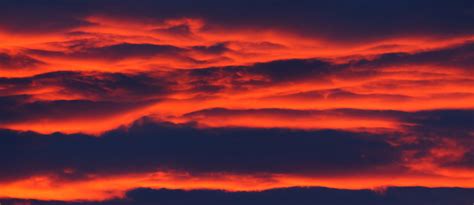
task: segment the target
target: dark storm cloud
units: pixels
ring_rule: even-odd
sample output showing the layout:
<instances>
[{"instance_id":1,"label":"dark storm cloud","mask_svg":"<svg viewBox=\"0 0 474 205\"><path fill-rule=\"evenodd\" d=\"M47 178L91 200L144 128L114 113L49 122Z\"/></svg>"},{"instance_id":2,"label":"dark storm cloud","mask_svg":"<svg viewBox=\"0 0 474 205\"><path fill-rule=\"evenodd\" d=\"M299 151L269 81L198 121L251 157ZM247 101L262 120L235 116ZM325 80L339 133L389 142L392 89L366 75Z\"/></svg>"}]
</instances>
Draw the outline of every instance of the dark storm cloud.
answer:
<instances>
[{"instance_id":1,"label":"dark storm cloud","mask_svg":"<svg viewBox=\"0 0 474 205\"><path fill-rule=\"evenodd\" d=\"M99 202L72 202L50 201L22 200L10 199L0 200L5 205L25 204L38 205L149 205L153 204L168 205L190 205L195 204L218 205L328 205L344 205L349 203L352 205L419 205L427 204L446 205L458 204L456 205L468 205L472 204L474 190L466 188L435 188L413 187L390 187L380 193L369 190L352 190L334 189L314 187L304 188L293 188L275 189L258 192L230 192L211 190L195 190L191 191L160 189L150 189L142 188L128 191L124 199L115 199Z\"/></svg>"},{"instance_id":2,"label":"dark storm cloud","mask_svg":"<svg viewBox=\"0 0 474 205\"><path fill-rule=\"evenodd\" d=\"M135 123L129 128L121 128L96 137L81 135L66 135L62 134L42 135L29 132L25 133L4 130L0 134L1 165L5 168L0 170L2 181L38 174L44 174L56 176L66 179L82 178L92 174L100 174L136 173L163 170L185 171L193 174L222 172L251 174L272 173L310 174L331 175L356 171L368 171L380 166L391 165L398 162L400 153L396 148L384 141L384 137L372 134L325 130L319 131L304 131L280 129L221 128L209 129L199 129L192 126L153 122L145 118ZM63 173L65 169L71 169L75 172Z\"/></svg>"},{"instance_id":3,"label":"dark storm cloud","mask_svg":"<svg viewBox=\"0 0 474 205\"><path fill-rule=\"evenodd\" d=\"M473 2L466 0L443 1L439 0L424 0L410 1L406 0L387 2L364 0L360 1L336 0L323 0L315 1L305 0L296 2L283 0L257 1L246 0L234 1L222 1L206 0L197 2L189 0L161 1L143 0L139 2L128 0L117 1L109 0L73 0L67 1L21 0L3 2L0 11L2 19L8 19L0 22L2 28L15 32L46 32L70 28L86 24L83 20L84 16L95 15L113 16L117 18L123 18L143 20L189 17L203 18L210 23L205 29L213 29L213 27L224 27L228 29L253 28L276 28L309 36L314 36L344 41L366 41L391 37L410 37L414 35L444 36L469 35L474 32L474 19ZM17 17L12 21L11 16Z\"/></svg>"}]
</instances>

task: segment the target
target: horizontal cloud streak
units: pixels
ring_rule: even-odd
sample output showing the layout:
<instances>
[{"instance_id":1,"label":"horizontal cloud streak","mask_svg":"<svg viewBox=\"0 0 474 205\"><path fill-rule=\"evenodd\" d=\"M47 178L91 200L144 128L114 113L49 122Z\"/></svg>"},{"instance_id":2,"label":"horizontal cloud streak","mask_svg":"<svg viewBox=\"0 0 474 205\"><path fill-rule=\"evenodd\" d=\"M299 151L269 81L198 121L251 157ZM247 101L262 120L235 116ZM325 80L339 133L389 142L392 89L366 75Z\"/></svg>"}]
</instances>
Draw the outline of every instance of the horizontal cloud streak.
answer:
<instances>
[{"instance_id":1,"label":"horizontal cloud streak","mask_svg":"<svg viewBox=\"0 0 474 205\"><path fill-rule=\"evenodd\" d=\"M187 0L172 2L143 1L138 4L132 1L123 1L119 3L105 0L97 1L74 1L66 3L61 1L48 2L44 1L37 2L25 1L18 3L6 3L2 11L4 20L10 16L22 16L16 21L4 21L0 23L4 29L14 32L41 32L68 29L88 24L83 20L85 16L96 15L111 16L116 18L141 20L146 19L152 19L158 21L169 18L187 17L202 18L212 23L211 27L221 27L254 28L273 28L301 33L308 35L345 41L351 41L376 39L399 36L420 35L447 36L472 34L473 21L472 3L467 1L453 1L448 3L444 1L420 1L414 2L402 1L385 4L369 1L356 3L344 1L307 1L292 3L283 1L269 2L238 1L227 2L203 1L199 3L192 3ZM48 27L38 27L38 22L44 22L48 22ZM240 11L245 11L245 16L241 15ZM15 5L21 3L21 7ZM331 15L335 12L339 15Z\"/></svg>"},{"instance_id":2,"label":"horizontal cloud streak","mask_svg":"<svg viewBox=\"0 0 474 205\"><path fill-rule=\"evenodd\" d=\"M379 204L402 205L437 204L441 205L456 204L471 204L473 189L447 188L402 187L390 187L378 192L367 190L346 190L322 188L314 187L316 188L297 188L277 189L260 192L229 192L210 190L199 190L191 191L162 189L156 190L143 188L128 191L124 199L116 199L99 202L72 202L50 201L21 200L13 199L2 200L5 205L27 203L33 205L41 205L45 204L60 205L122 205L132 204L136 205L155 204L180 205L189 204L222 204L235 205L272 204L276 205L291 204L311 205L316 204L330 204L337 205L350 203L356 205L374 205Z\"/></svg>"},{"instance_id":3,"label":"horizontal cloud streak","mask_svg":"<svg viewBox=\"0 0 474 205\"><path fill-rule=\"evenodd\" d=\"M109 132L98 138L79 135L63 135L59 134L44 136L32 133L19 133L3 131L2 144L2 152L13 154L15 158L4 157L1 162L9 168L1 170L0 175L4 180L32 175L51 174L59 174L65 177L84 177L90 174L101 174L147 172L163 170L178 170L194 173L231 172L256 174L260 172L267 173L321 174L326 175L356 171L362 172L372 170L379 166L389 165L399 159L400 152L393 147L382 138L370 134L335 131L296 131L280 129L252 129L248 128L234 129L217 129L201 130L186 125L156 124L145 119L136 123L131 127ZM62 173L66 169L73 169L73 173ZM37 153L45 149L49 151Z\"/></svg>"}]
</instances>

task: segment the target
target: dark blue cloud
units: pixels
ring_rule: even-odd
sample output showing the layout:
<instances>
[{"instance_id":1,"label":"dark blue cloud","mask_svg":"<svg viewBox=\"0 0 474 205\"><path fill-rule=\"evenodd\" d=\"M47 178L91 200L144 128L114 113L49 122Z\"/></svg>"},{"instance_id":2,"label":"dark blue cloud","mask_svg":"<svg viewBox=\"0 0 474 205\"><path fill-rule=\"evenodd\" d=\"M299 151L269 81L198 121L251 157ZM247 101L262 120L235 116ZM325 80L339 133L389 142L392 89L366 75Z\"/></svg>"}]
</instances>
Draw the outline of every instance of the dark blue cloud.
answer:
<instances>
[{"instance_id":1,"label":"dark blue cloud","mask_svg":"<svg viewBox=\"0 0 474 205\"><path fill-rule=\"evenodd\" d=\"M402 120L407 123L413 123L411 129L417 132L426 134L424 136L443 136L447 137L449 136L459 138L469 138L473 136L474 130L474 110L464 109L466 110L438 110L424 111L416 112L416 114L410 115L406 115Z\"/></svg>"},{"instance_id":2,"label":"dark blue cloud","mask_svg":"<svg viewBox=\"0 0 474 205\"><path fill-rule=\"evenodd\" d=\"M283 173L325 176L370 171L377 167L390 166L399 173L405 172L402 167L394 168L401 165L403 151L412 151L418 154L414 157L429 157L429 150L437 145L445 138L456 140L467 139L472 130L471 124L472 111L452 110L440 110L409 113L393 111L333 110L320 113L359 115L377 117L391 117L413 125L407 128L406 133L397 133L387 132L383 134L329 130L316 130L310 131L282 129L226 128L199 129L189 124L175 124L155 122L147 118L138 121L128 128L121 128L105 133L99 137L59 134L45 135L29 132L2 131L0 141L1 164L5 166L0 172L2 180L39 174L56 175L67 179L82 178L91 173L98 174L113 174L147 172L161 170L185 171L194 174L201 174L219 172L254 174L259 173ZM404 136L416 136L419 140L407 144L403 143ZM287 115L306 115L304 111L282 111ZM233 112L228 110L211 110L210 114ZM283 112L280 110L262 110L259 112ZM464 144L474 144L473 140L463 140ZM76 172L63 173L64 169L72 169ZM396 146L391 143L399 140L401 144ZM450 130L464 130L464 132L456 131L449 135Z\"/></svg>"},{"instance_id":3,"label":"dark blue cloud","mask_svg":"<svg viewBox=\"0 0 474 205\"><path fill-rule=\"evenodd\" d=\"M160 189L156 190L143 188L129 191L126 195L124 199L113 199L100 202L70 202L52 201L20 200L10 199L0 200L4 205L13 205L27 202L33 205L150 205L154 204L165 205L190 205L195 204L218 205L324 205L408 205L468 205L472 204L474 193L474 189L448 188L399 187L391 187L380 193L369 190L347 190L323 188L313 187L315 188L296 188L276 189L259 192L229 192L210 190L197 190L191 191Z\"/></svg>"},{"instance_id":4,"label":"dark blue cloud","mask_svg":"<svg viewBox=\"0 0 474 205\"><path fill-rule=\"evenodd\" d=\"M82 178L92 173L99 174L135 173L162 170L173 170L184 171L194 174L220 172L256 174L261 173L285 173L331 175L344 173L368 171L378 166L390 165L400 160L400 151L386 142L384 137L372 134L325 130L319 131L304 131L281 129L221 128L211 129L199 129L189 125L179 125L164 123L157 123L145 119L136 122L132 127L111 131L99 137L79 135L65 135L61 134L43 135L29 132L25 133L9 131L2 131L0 140L1 164L6 167L0 171L0 176L3 180L39 174L56 175L67 179ZM66 168L75 170L75 173L62 173Z\"/></svg>"},{"instance_id":5,"label":"dark blue cloud","mask_svg":"<svg viewBox=\"0 0 474 205\"><path fill-rule=\"evenodd\" d=\"M229 28L237 29L243 27L263 28L274 27L297 32L304 35L347 41L364 41L391 37L417 35L432 35L447 36L472 34L474 22L473 2L465 0L446 1L438 0L429 0L382 2L366 0L356 2L347 0L321 0L315 1L305 0L296 2L284 0L256 1L247 0L241 1L221 1L209 0L197 2L186 0L180 0L171 2L144 1L129 6L130 2L124 2L104 12L116 15L126 13L131 17L158 18L187 16L204 18L212 23ZM129 9L123 9L127 5ZM161 12L156 12L157 8Z\"/></svg>"},{"instance_id":6,"label":"dark blue cloud","mask_svg":"<svg viewBox=\"0 0 474 205\"><path fill-rule=\"evenodd\" d=\"M360 42L392 37L410 37L414 35L428 35L442 37L469 35L474 32L474 19L473 2L468 0L455 0L451 1L435 0L420 0L414 1L404 0L388 2L384 2L365 0L355 2L347 0L290 1L284 0L253 1L249 0L229 1L206 0L197 2L191 0L161 1L143 0L139 2L128 0L117 1L107 0L64 1L56 0L52 1L40 0L2 1L0 19L9 19L0 21L0 27L16 32L27 31L40 31L44 32L65 29L85 24L81 19L85 16L95 14L142 20L190 17L203 18L212 24L205 29L210 29L214 26L225 27L229 29L250 28L278 28L292 31L305 35L345 41ZM17 17L12 21L11 16Z\"/></svg>"},{"instance_id":7,"label":"dark blue cloud","mask_svg":"<svg viewBox=\"0 0 474 205\"><path fill-rule=\"evenodd\" d=\"M79 26L89 25L91 24L83 19L91 8L87 8L87 2L75 0L69 1L56 0L48 1L43 0L35 1L28 0L10 1L0 1L0 30L17 33L25 33L29 34L44 33L50 33L75 28Z\"/></svg>"}]
</instances>

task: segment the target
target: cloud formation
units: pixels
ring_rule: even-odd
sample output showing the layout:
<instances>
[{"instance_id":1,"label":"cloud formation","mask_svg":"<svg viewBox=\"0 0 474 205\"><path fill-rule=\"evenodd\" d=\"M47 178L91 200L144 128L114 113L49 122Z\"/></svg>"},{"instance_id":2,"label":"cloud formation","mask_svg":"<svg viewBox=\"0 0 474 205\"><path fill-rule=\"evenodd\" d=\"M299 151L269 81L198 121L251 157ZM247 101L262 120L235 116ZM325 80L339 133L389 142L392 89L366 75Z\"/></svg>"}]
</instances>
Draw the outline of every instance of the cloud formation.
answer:
<instances>
[{"instance_id":1,"label":"cloud formation","mask_svg":"<svg viewBox=\"0 0 474 205\"><path fill-rule=\"evenodd\" d=\"M174 197L207 201L211 195L233 204L238 199L259 201L263 203L284 202L277 192L307 204L307 194L320 194L323 202L343 203L323 198L333 194L354 199L358 203L420 203L409 193L417 193L421 200L431 192L437 193L441 205L450 196L464 203L474 184L473 164L474 72L474 5L472 1L458 0L449 1L431 0L385 2L336 0L288 1L284 0L250 1L177 0L170 2L146 0L18 0L0 2L0 162L4 168L0 169L0 198L17 198L4 203L34 204L55 203L130 204L146 204L158 202L179 204ZM429 188L389 188L382 194L364 190L389 186ZM321 186L328 188L284 189L284 188ZM463 187L467 189L437 188L432 187Z\"/></svg>"},{"instance_id":2,"label":"cloud formation","mask_svg":"<svg viewBox=\"0 0 474 205\"><path fill-rule=\"evenodd\" d=\"M345 204L349 201L355 205L365 205L388 204L399 205L403 204L410 205L414 205L426 203L435 204L446 205L454 203L459 204L471 204L472 189L449 188L434 188L408 187L390 187L385 189L381 192L376 192L369 190L347 190L320 188L315 188L298 188L276 189L260 192L236 192L230 193L221 191L209 190L200 190L190 191L161 189L157 190L144 188L132 190L127 193L124 199L115 199L99 202L72 202L50 201L20 200L12 199L2 202L8 205L26 203L34 205L52 204L55 205L95 205L128 204L141 205L157 203L159 204L176 205L192 204L196 203L203 204L227 204L237 205L244 204L248 205L259 204L299 204L303 205L318 204L325 204L329 203L334 205Z\"/></svg>"},{"instance_id":3,"label":"cloud formation","mask_svg":"<svg viewBox=\"0 0 474 205\"><path fill-rule=\"evenodd\" d=\"M186 125L179 125L154 123L144 118L130 127L111 131L98 138L80 135L67 135L57 134L44 136L32 133L17 133L9 131L3 131L2 138L3 143L2 152L14 154L15 158L6 157L2 160L9 168L3 170L1 176L6 176L10 180L14 174L20 177L45 174L56 174L68 169L74 170L71 175L84 176L95 174L130 173L174 170L195 173L227 172L256 174L261 173L304 173L330 175L332 173L370 170L378 166L386 165L398 160L400 153L388 143L369 134L337 131L297 131L278 129L222 128L202 130ZM49 150L39 154L40 150ZM381 155L382 150L385 154Z\"/></svg>"}]
</instances>

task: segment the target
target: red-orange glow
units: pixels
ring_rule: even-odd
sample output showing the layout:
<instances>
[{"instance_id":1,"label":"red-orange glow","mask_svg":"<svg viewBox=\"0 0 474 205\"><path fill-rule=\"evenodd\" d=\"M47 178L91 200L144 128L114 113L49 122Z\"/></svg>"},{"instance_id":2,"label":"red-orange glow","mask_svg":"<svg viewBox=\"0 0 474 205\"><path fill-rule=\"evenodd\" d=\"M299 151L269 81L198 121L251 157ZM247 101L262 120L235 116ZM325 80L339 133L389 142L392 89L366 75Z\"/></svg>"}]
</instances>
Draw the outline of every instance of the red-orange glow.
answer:
<instances>
[{"instance_id":1,"label":"red-orange glow","mask_svg":"<svg viewBox=\"0 0 474 205\"><path fill-rule=\"evenodd\" d=\"M96 137L123 126L127 127L144 117L161 122L190 126L190 130L220 130L211 128L266 128L279 128L271 131L340 132L349 135L353 133L376 134L389 147L397 150L394 159L379 167L368 162L361 173L342 173L337 170L320 170L322 174L303 171L266 173L214 172L195 173L179 171L143 173L126 170L120 174L103 173L100 167L96 168L101 175L91 174L79 179L64 179L52 173L37 173L15 179L0 181L0 198L52 200L103 200L124 196L126 191L140 187L180 189L216 189L228 191L258 191L276 188L299 186L318 186L347 189L375 189L387 186L474 187L474 168L465 165L473 161L473 130L465 126L472 120L470 114L459 116L450 111L474 110L474 80L472 47L474 35L462 34L443 37L436 35L395 35L374 40L349 41L336 40L316 34L312 36L279 27L242 27L232 24L224 26L203 18L185 16L166 19L133 18L87 13L79 17L88 24L47 32L16 33L0 27L0 128L15 131L34 131L45 135L58 132L67 134L82 133ZM443 112L421 117L415 114L437 111ZM74 169L65 169L65 173L73 173ZM110 139L104 138L89 138L95 140Z\"/></svg>"},{"instance_id":2,"label":"red-orange glow","mask_svg":"<svg viewBox=\"0 0 474 205\"><path fill-rule=\"evenodd\" d=\"M189 190L196 189L215 189L231 191L258 191L275 188L302 186L320 186L333 188L350 189L375 189L379 187L394 186L415 186L422 184L427 187L442 187L455 185L465 187L474 187L474 182L472 173L461 177L456 176L422 175L415 174L399 175L386 174L382 175L378 174L353 176L346 177L342 176L337 177L325 176L318 177L314 176L308 177L302 176L280 175L268 175L262 178L256 176L217 174L206 176L194 176L184 173L156 172L158 173L140 174L110 177L99 177L95 179L76 181L56 181L52 178L45 176L35 176L30 178L9 183L2 183L0 187L0 197L24 198L48 200L103 200L123 196L125 191L138 187L181 189Z\"/></svg>"},{"instance_id":3,"label":"red-orange glow","mask_svg":"<svg viewBox=\"0 0 474 205\"><path fill-rule=\"evenodd\" d=\"M94 116L84 117L80 119L68 118L70 119L42 119L38 120L7 124L0 126L3 128L25 131L35 131L41 133L48 134L56 132L69 133L67 134L78 133L84 133L98 135L106 131L114 129L120 126L130 124L137 119L150 114L149 106L123 113L113 114L109 116Z\"/></svg>"},{"instance_id":4,"label":"red-orange glow","mask_svg":"<svg viewBox=\"0 0 474 205\"><path fill-rule=\"evenodd\" d=\"M0 49L23 51L27 49L36 49L48 51L59 51L68 55L80 48L90 46L99 47L123 43L138 44L169 45L185 49L189 49L194 46L211 46L225 41L230 51L212 55L188 51L182 54L186 58L178 58L171 56L147 58L137 61L137 59L117 59L106 61L96 61L98 59L32 55L45 62L50 66L25 73L8 72L2 71L6 76L24 76L48 71L69 70L117 71L136 70L150 70L166 68L200 68L216 66L245 65L282 59L326 58L336 62L343 62L349 56L355 56L368 57L387 52L413 52L446 47L459 44L474 39L471 35L436 41L429 37L418 37L394 39L385 39L381 41L361 45L357 44L350 45L327 41L295 35L290 32L278 30L263 30L229 31L224 28L210 30L202 29L206 24L205 20L188 18L170 19L163 22L143 21L138 21L97 16L92 16L84 19L92 24L61 33L34 35L16 35L5 33L0 33ZM176 26L185 26L189 28L190 36L162 33ZM398 45L385 48L384 45ZM191 62L189 58L196 60Z\"/></svg>"}]
</instances>

